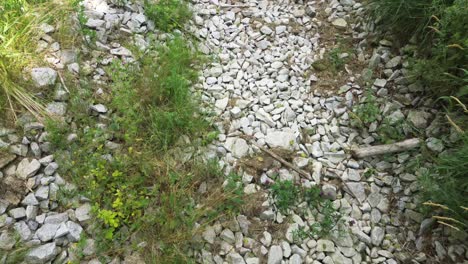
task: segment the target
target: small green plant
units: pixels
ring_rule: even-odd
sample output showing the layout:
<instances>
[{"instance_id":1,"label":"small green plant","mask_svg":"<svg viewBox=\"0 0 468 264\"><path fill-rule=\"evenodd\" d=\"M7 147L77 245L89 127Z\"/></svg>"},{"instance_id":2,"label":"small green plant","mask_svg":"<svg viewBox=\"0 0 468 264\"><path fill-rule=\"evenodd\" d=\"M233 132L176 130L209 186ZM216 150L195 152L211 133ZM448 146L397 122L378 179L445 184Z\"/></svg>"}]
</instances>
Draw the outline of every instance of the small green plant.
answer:
<instances>
[{"instance_id":1,"label":"small green plant","mask_svg":"<svg viewBox=\"0 0 468 264\"><path fill-rule=\"evenodd\" d=\"M169 32L175 29L182 29L184 24L192 17L192 13L186 1L184 0L161 0L157 1L153 0L145 0L145 12L149 19L150 19L154 22L156 27L165 32Z\"/></svg>"},{"instance_id":2,"label":"small green plant","mask_svg":"<svg viewBox=\"0 0 468 264\"><path fill-rule=\"evenodd\" d=\"M365 125L369 124L378 120L378 115L379 117L380 112L376 99L372 92L370 90L366 91L366 95L364 101L359 104L353 109L352 116L353 117L358 120L361 125Z\"/></svg>"},{"instance_id":3,"label":"small green plant","mask_svg":"<svg viewBox=\"0 0 468 264\"><path fill-rule=\"evenodd\" d=\"M364 172L363 176L366 178L369 178L375 175L376 175L377 171L377 170L373 168L369 168Z\"/></svg>"},{"instance_id":4,"label":"small green plant","mask_svg":"<svg viewBox=\"0 0 468 264\"><path fill-rule=\"evenodd\" d=\"M86 26L86 24L88 21L88 19L84 12L85 10L84 6L79 2L81 1L74 1L72 4L75 9L77 16L78 21L82 35L84 36L87 41L88 44L96 39L96 31L91 29ZM86 38L90 38L88 39L87 40Z\"/></svg>"},{"instance_id":5,"label":"small green plant","mask_svg":"<svg viewBox=\"0 0 468 264\"><path fill-rule=\"evenodd\" d=\"M276 202L276 205L281 212L287 212L290 207L296 205L301 201L306 202L310 208L316 210L320 213L317 217L316 222L306 228L305 227L301 227L294 232L293 235L295 239L303 239L307 237L321 236L325 236L338 227L342 217L340 213L333 207L333 203L329 200L323 197L320 187L316 186L309 188L302 188L296 185L291 181L279 181L271 185L271 190Z\"/></svg>"},{"instance_id":6,"label":"small green plant","mask_svg":"<svg viewBox=\"0 0 468 264\"><path fill-rule=\"evenodd\" d=\"M310 226L310 236L319 236L319 237L328 235L332 231L337 228L341 228L342 217L341 213L336 210L333 206L333 203L329 200L325 200L320 204L320 208L319 210L321 214L315 223Z\"/></svg>"},{"instance_id":7,"label":"small green plant","mask_svg":"<svg viewBox=\"0 0 468 264\"><path fill-rule=\"evenodd\" d=\"M401 120L395 123L391 123L388 119L389 118L384 118L382 122L377 129L378 138L380 142L387 144L394 143L394 142L403 140L406 138L405 133L406 130L408 132L411 131L411 127L409 125L405 120Z\"/></svg>"},{"instance_id":8,"label":"small green plant","mask_svg":"<svg viewBox=\"0 0 468 264\"><path fill-rule=\"evenodd\" d=\"M292 181L289 180L285 181L278 181L274 183L271 187L272 193L275 198L278 209L283 212L286 212L289 208L297 203L299 196L299 189Z\"/></svg>"},{"instance_id":9,"label":"small green plant","mask_svg":"<svg viewBox=\"0 0 468 264\"><path fill-rule=\"evenodd\" d=\"M339 71L343 69L347 60L347 58L346 57L342 57L343 51L341 48L333 48L328 54L328 59L333 67L335 71Z\"/></svg>"}]
</instances>

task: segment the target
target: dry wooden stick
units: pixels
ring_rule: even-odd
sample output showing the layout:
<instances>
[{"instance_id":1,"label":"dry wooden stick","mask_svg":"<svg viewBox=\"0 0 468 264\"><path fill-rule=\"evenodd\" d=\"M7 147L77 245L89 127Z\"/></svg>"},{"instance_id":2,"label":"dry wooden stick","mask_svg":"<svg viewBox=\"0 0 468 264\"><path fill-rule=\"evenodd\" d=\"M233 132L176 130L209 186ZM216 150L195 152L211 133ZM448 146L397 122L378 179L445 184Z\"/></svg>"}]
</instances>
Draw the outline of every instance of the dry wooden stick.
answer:
<instances>
[{"instance_id":1,"label":"dry wooden stick","mask_svg":"<svg viewBox=\"0 0 468 264\"><path fill-rule=\"evenodd\" d=\"M58 73L61 83L62 83L64 88L66 92L70 93L67 87L61 74L58 70L57 72Z\"/></svg>"},{"instance_id":2,"label":"dry wooden stick","mask_svg":"<svg viewBox=\"0 0 468 264\"><path fill-rule=\"evenodd\" d=\"M281 163L285 166L295 171L308 179L312 179L311 175L303 170L300 169L295 166L289 162L285 160L281 157L273 152L257 144L256 142L252 141L251 141L253 145L254 145L264 152L266 153Z\"/></svg>"},{"instance_id":3,"label":"dry wooden stick","mask_svg":"<svg viewBox=\"0 0 468 264\"><path fill-rule=\"evenodd\" d=\"M420 143L420 139L416 138L411 138L413 139L408 139L403 141L391 144L373 146L356 149L351 150L352 154L355 158L363 158L371 156L385 154L405 151L417 147Z\"/></svg>"}]
</instances>

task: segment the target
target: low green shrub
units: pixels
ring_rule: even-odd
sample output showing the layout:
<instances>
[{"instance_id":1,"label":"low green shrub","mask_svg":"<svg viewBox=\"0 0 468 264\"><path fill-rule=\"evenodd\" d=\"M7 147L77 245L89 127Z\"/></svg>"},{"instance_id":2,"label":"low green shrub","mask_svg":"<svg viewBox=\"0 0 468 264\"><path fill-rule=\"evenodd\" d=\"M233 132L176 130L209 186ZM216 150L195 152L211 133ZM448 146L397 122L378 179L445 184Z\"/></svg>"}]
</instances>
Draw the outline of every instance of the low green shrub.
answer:
<instances>
[{"instance_id":1,"label":"low green shrub","mask_svg":"<svg viewBox=\"0 0 468 264\"><path fill-rule=\"evenodd\" d=\"M184 0L145 0L144 8L146 16L154 22L156 27L165 32L169 32L175 29L181 29L187 21L191 19L192 13L189 7L187 2Z\"/></svg>"},{"instance_id":2,"label":"low green shrub","mask_svg":"<svg viewBox=\"0 0 468 264\"><path fill-rule=\"evenodd\" d=\"M367 125L368 125L373 122L377 121L378 118L380 114L380 110L375 97L371 90L367 90L366 93L364 100L354 107L352 112L351 113L351 117L352 117L356 120L357 120L360 126Z\"/></svg>"},{"instance_id":3,"label":"low green shrub","mask_svg":"<svg viewBox=\"0 0 468 264\"><path fill-rule=\"evenodd\" d=\"M421 179L422 187L422 193L424 200L429 202L427 205L432 207L432 209L437 209L444 216L449 218L439 220L454 226L460 230L466 232L468 231L468 184L467 180L468 172L468 132L461 135L460 141L455 144L453 149L446 153L439 156L436 160L436 166L422 175ZM434 207L433 203L437 204Z\"/></svg>"},{"instance_id":4,"label":"low green shrub","mask_svg":"<svg viewBox=\"0 0 468 264\"><path fill-rule=\"evenodd\" d=\"M468 169L468 136L463 131L466 125L464 113L468 112L463 104L468 102L468 24L466 18L468 11L468 0L416 0L412 1L396 0L369 0L367 4L368 13L382 33L386 32L394 36L404 45L411 39L419 45L416 53L410 64L410 70L412 81L419 81L427 88L427 92L438 98L449 99L437 101L444 104L450 112L447 116L449 123L461 133L461 140L453 145L451 150L436 158L434 168L425 172L419 177L423 187L422 194L424 199L428 201L427 205L440 211L444 218L437 218L439 222L466 231L467 227L467 196L466 173ZM463 107L457 109L451 106L455 101Z\"/></svg>"},{"instance_id":5,"label":"low green shrub","mask_svg":"<svg viewBox=\"0 0 468 264\"><path fill-rule=\"evenodd\" d=\"M342 216L333 206L332 201L323 197L320 187L316 186L309 188L303 188L295 184L289 180L284 181L278 181L271 185L271 191L275 201L275 203L280 212L286 213L290 207L297 205L301 202L306 202L309 208L319 213L315 216L317 220L312 224L307 226L307 228L302 227L295 231L293 235L297 239L304 239L308 237L312 238L316 236L321 236L321 237L329 235L331 231L338 230L341 226Z\"/></svg>"},{"instance_id":6,"label":"low green shrub","mask_svg":"<svg viewBox=\"0 0 468 264\"><path fill-rule=\"evenodd\" d=\"M197 224L207 224L223 216L239 211L244 202L242 184L239 176L232 174L226 177L215 161L205 162L197 158L182 162L180 151L186 154L187 150L195 149L218 135L209 129L209 124L199 110L198 102L191 92L191 87L197 80L199 67L203 60L189 42L181 36L175 36L152 49L137 63L125 63L119 60L113 61L107 70L110 77L108 89L110 93L107 103L111 119L99 121L107 124L104 129L95 117L88 114L87 106L97 103L92 93L93 89L83 76L79 87L71 89L72 93L69 108L80 127L72 131L78 135L74 142L67 142L67 128L53 120L48 126L51 141L58 150L57 158L63 175L69 175L82 193L92 201L96 222L99 251L109 255L120 254L120 246L128 242L129 237L136 237L146 242L148 249L142 253L149 263L187 263L191 261L185 250L198 230ZM109 140L119 144L116 149L108 148ZM205 193L197 193L203 182L207 185ZM191 143L181 139L190 139ZM224 180L226 185L220 187Z\"/></svg>"},{"instance_id":7,"label":"low green shrub","mask_svg":"<svg viewBox=\"0 0 468 264\"><path fill-rule=\"evenodd\" d=\"M299 187L295 185L292 181L288 180L289 181L278 181L271 185L271 190L274 197L276 201L276 205L281 212L287 212L290 207L294 205L298 202L300 192Z\"/></svg>"},{"instance_id":8,"label":"low green shrub","mask_svg":"<svg viewBox=\"0 0 468 264\"><path fill-rule=\"evenodd\" d=\"M374 22L375 21L378 27L383 34L392 34L396 36L404 43L408 41L412 38L421 39L427 38L428 31L427 27L432 24L433 16L438 16L444 8L451 5L454 1L452 0L415 0L411 1L399 0L368 0L366 3L367 11L370 20Z\"/></svg>"}]
</instances>

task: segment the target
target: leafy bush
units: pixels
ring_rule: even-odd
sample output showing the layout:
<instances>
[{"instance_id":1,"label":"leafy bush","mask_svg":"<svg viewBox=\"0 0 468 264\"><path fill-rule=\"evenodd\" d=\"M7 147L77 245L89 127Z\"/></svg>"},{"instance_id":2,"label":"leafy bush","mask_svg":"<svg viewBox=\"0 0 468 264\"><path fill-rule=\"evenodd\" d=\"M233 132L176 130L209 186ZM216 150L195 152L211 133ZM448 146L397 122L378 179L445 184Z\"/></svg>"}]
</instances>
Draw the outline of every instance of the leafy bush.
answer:
<instances>
[{"instance_id":1,"label":"leafy bush","mask_svg":"<svg viewBox=\"0 0 468 264\"><path fill-rule=\"evenodd\" d=\"M431 25L433 17L433 15L438 16L443 9L453 3L453 0L414 0L410 1L402 0L369 0L367 3L367 10L371 20L373 21L377 21L377 25L383 34L390 33L395 35L403 42L407 42L410 38L414 37L418 39L423 39L427 37L428 31L427 27Z\"/></svg>"},{"instance_id":2,"label":"leafy bush","mask_svg":"<svg viewBox=\"0 0 468 264\"><path fill-rule=\"evenodd\" d=\"M440 18L436 19L431 26L434 36L433 44L427 56L416 61L413 67L413 74L437 96L445 96L452 95L456 96L464 102L468 101L468 24L466 21L466 14L468 14L468 0L455 0L452 5L445 8L440 14Z\"/></svg>"},{"instance_id":3,"label":"leafy bush","mask_svg":"<svg viewBox=\"0 0 468 264\"><path fill-rule=\"evenodd\" d=\"M115 59L107 70L111 79L109 83L111 117L106 130L99 127L95 117L88 115L86 110L79 107L96 103L87 81L80 80L81 87L72 90L69 109L77 109L74 118L80 126L75 132L78 136L76 142L66 143L66 129L60 124L48 124L51 142L60 150L58 157L64 175L69 175L80 189L92 201L98 229L96 233L100 250L110 254L119 252L119 246L124 244L132 234L137 233L148 245L150 250L143 252L149 263L186 263L191 262L184 252L196 230L196 224L207 224L224 215L238 211L243 203L243 191L240 176L229 175L224 186L220 187L225 178L216 162L204 162L195 158L185 162L181 161L179 149L185 154L187 149L192 149L203 143L195 140L208 132L208 126L191 92L191 86L196 81L199 64L204 62L188 41L181 36L176 36L150 50L138 63L125 63ZM200 196L198 189L203 181L208 183L207 191ZM184 135L191 139L193 143L174 144ZM106 147L109 140L120 144L118 148L113 150ZM207 133L206 140L211 140L216 133Z\"/></svg>"},{"instance_id":4,"label":"leafy bush","mask_svg":"<svg viewBox=\"0 0 468 264\"><path fill-rule=\"evenodd\" d=\"M165 32L169 32L175 29L181 29L186 22L191 19L192 13L186 1L184 0L145 0L145 12L148 18L154 21L156 27Z\"/></svg>"},{"instance_id":5,"label":"leafy bush","mask_svg":"<svg viewBox=\"0 0 468 264\"><path fill-rule=\"evenodd\" d=\"M38 37L40 32L36 29L49 18L44 12L44 5L34 6L40 1L26 1L8 0L0 4L0 97L4 97L1 107L8 108L12 108L18 104L37 116L45 115L45 109L24 87L24 82L20 81L22 76L22 70L33 62L37 61L37 57L33 56L35 48L30 44ZM12 112L14 116L13 108Z\"/></svg>"},{"instance_id":6,"label":"leafy bush","mask_svg":"<svg viewBox=\"0 0 468 264\"><path fill-rule=\"evenodd\" d=\"M412 1L396 0L370 0L367 6L371 19L378 20L377 25L381 32L387 32L396 36L405 44L411 39L420 44L416 54L411 64L411 75L415 81L421 81L432 95L441 98L450 99L438 102L451 102L455 100L459 105L468 102L468 24L466 18L468 11L468 0L416 0ZM448 120L461 134L461 141L453 146L453 150L437 158L435 167L425 173L420 177L423 188L423 197L430 202L425 203L435 209L440 209L445 218L437 218L441 224L447 224L459 229L467 230L467 196L466 173L468 169L468 137L459 126L464 127L463 121L460 126L452 120L464 120L462 111L456 111L461 117L451 119L447 114ZM448 103L448 111L453 110ZM467 112L465 106L463 111Z\"/></svg>"},{"instance_id":7,"label":"leafy bush","mask_svg":"<svg viewBox=\"0 0 468 264\"><path fill-rule=\"evenodd\" d=\"M372 20L378 20L377 25L381 32L393 34L404 44L411 38L419 44L418 57L413 61L412 72L413 77L422 81L434 95L439 96L455 95L465 102L468 98L468 80L467 76L468 62L468 23L466 23L466 15L468 11L468 0L415 0L411 1L399 0L370 0L367 5L368 12Z\"/></svg>"},{"instance_id":8,"label":"leafy bush","mask_svg":"<svg viewBox=\"0 0 468 264\"><path fill-rule=\"evenodd\" d=\"M376 99L371 90L367 90L365 100L363 101L354 108L352 113L352 117L353 117L359 121L360 125L367 125L375 121L377 121L377 119L380 113L379 107L376 101Z\"/></svg>"},{"instance_id":9,"label":"leafy bush","mask_svg":"<svg viewBox=\"0 0 468 264\"><path fill-rule=\"evenodd\" d=\"M147 54L140 67L133 65L126 65L119 61L114 61L108 71L113 81L114 87L114 97L112 101L113 107L119 110L113 125L116 134L128 143L144 136L149 140L155 149L168 149L183 135L194 137L207 129L209 124L205 120L197 105L197 102L192 93L191 86L198 78L197 65L203 62L199 54L184 41L182 37L178 36L163 45L158 46L154 52ZM128 89L133 86L137 89ZM154 59L159 63L153 63ZM147 114L141 115L142 111Z\"/></svg>"},{"instance_id":10,"label":"leafy bush","mask_svg":"<svg viewBox=\"0 0 468 264\"><path fill-rule=\"evenodd\" d=\"M319 186L314 186L310 188L302 188L296 185L290 180L285 181L278 181L271 185L271 189L273 196L275 199L275 203L281 213L287 212L289 208L298 204L301 202L306 202L309 208L317 210L316 221L306 228L304 227L300 228L293 234L296 239L304 239L308 237L321 236L325 236L334 230L338 228L342 218L341 214L333 207L333 202L323 197Z\"/></svg>"},{"instance_id":11,"label":"leafy bush","mask_svg":"<svg viewBox=\"0 0 468 264\"><path fill-rule=\"evenodd\" d=\"M450 224L461 230L468 231L468 184L467 180L468 172L468 133L464 133L461 137L460 141L452 151L440 156L437 160L437 165L432 171L428 171L422 178L423 194L423 198L430 202L426 205L432 205L433 208L440 209L442 214L452 219L442 219L442 221ZM442 206L434 206L432 202Z\"/></svg>"},{"instance_id":12,"label":"leafy bush","mask_svg":"<svg viewBox=\"0 0 468 264\"><path fill-rule=\"evenodd\" d=\"M293 182L288 180L289 181L278 181L274 183L271 187L272 193L276 200L276 204L279 210L283 212L287 212L289 208L297 203L299 196L299 189Z\"/></svg>"}]
</instances>

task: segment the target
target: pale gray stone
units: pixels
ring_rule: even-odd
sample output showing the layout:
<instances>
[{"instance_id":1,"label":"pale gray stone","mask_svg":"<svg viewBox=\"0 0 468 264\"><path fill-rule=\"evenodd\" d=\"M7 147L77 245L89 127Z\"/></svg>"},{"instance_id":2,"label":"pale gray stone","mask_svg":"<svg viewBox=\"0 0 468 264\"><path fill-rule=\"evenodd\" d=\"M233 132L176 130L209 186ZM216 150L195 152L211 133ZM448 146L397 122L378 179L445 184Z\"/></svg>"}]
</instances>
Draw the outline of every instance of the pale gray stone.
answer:
<instances>
[{"instance_id":1,"label":"pale gray stone","mask_svg":"<svg viewBox=\"0 0 468 264\"><path fill-rule=\"evenodd\" d=\"M343 18L340 18L333 20L332 25L336 27L337 28L341 29L345 29L347 26L347 22Z\"/></svg>"},{"instance_id":2,"label":"pale gray stone","mask_svg":"<svg viewBox=\"0 0 468 264\"><path fill-rule=\"evenodd\" d=\"M16 171L16 176L19 178L24 180L35 175L36 172L40 169L41 165L39 161L33 158L30 162L27 158L24 158L18 165Z\"/></svg>"},{"instance_id":3,"label":"pale gray stone","mask_svg":"<svg viewBox=\"0 0 468 264\"><path fill-rule=\"evenodd\" d=\"M106 106L102 104L95 104L97 105L93 105L89 108L92 110L98 113L102 113L103 114L107 112L108 110Z\"/></svg>"},{"instance_id":4,"label":"pale gray stone","mask_svg":"<svg viewBox=\"0 0 468 264\"><path fill-rule=\"evenodd\" d=\"M22 200L21 204L26 206L29 205L38 205L39 203L36 198L34 194L35 193L30 193Z\"/></svg>"},{"instance_id":5,"label":"pale gray stone","mask_svg":"<svg viewBox=\"0 0 468 264\"><path fill-rule=\"evenodd\" d=\"M235 252L230 252L232 253L229 253L227 258L231 261L228 263L237 264L244 264L246 263L240 254Z\"/></svg>"},{"instance_id":6,"label":"pale gray stone","mask_svg":"<svg viewBox=\"0 0 468 264\"><path fill-rule=\"evenodd\" d=\"M408 121L412 124L417 128L423 129L427 127L428 122L427 119L428 115L426 112L415 110L410 110L407 117Z\"/></svg>"},{"instance_id":7,"label":"pale gray stone","mask_svg":"<svg viewBox=\"0 0 468 264\"><path fill-rule=\"evenodd\" d=\"M11 217L17 220L22 218L26 217L26 213L25 208L21 207L16 208L12 209L8 212Z\"/></svg>"},{"instance_id":8,"label":"pale gray stone","mask_svg":"<svg viewBox=\"0 0 468 264\"><path fill-rule=\"evenodd\" d=\"M47 242L51 240L55 237L57 231L60 226L60 224L43 224L36 232L36 236L43 242Z\"/></svg>"},{"instance_id":9,"label":"pale gray stone","mask_svg":"<svg viewBox=\"0 0 468 264\"><path fill-rule=\"evenodd\" d=\"M7 251L12 249L16 243L16 241L13 235L9 233L5 230L0 235L0 250L5 250Z\"/></svg>"},{"instance_id":10,"label":"pale gray stone","mask_svg":"<svg viewBox=\"0 0 468 264\"><path fill-rule=\"evenodd\" d=\"M68 221L66 224L69 232L67 236L67 237L70 241L71 242L75 242L79 241L82 233L83 229L80 225L72 221Z\"/></svg>"},{"instance_id":11,"label":"pale gray stone","mask_svg":"<svg viewBox=\"0 0 468 264\"><path fill-rule=\"evenodd\" d=\"M32 79L37 87L42 87L54 84L56 80L57 76L57 72L50 68L47 67L43 68L33 68L31 71L31 75Z\"/></svg>"},{"instance_id":12,"label":"pale gray stone","mask_svg":"<svg viewBox=\"0 0 468 264\"><path fill-rule=\"evenodd\" d=\"M444 149L444 145L442 141L442 140L435 138L431 137L426 140L426 145L431 151L439 153L443 151Z\"/></svg>"},{"instance_id":13,"label":"pale gray stone","mask_svg":"<svg viewBox=\"0 0 468 264\"><path fill-rule=\"evenodd\" d=\"M214 244L216 236L216 233L214 228L209 226L205 230L202 234L203 239L209 243L212 244Z\"/></svg>"},{"instance_id":14,"label":"pale gray stone","mask_svg":"<svg viewBox=\"0 0 468 264\"><path fill-rule=\"evenodd\" d=\"M35 197L40 201L47 200L49 197L49 186L46 186L42 185L37 189L35 193Z\"/></svg>"},{"instance_id":15,"label":"pale gray stone","mask_svg":"<svg viewBox=\"0 0 468 264\"><path fill-rule=\"evenodd\" d=\"M293 149L296 145L296 136L294 132L290 130L284 130L282 131L276 131L268 132L265 138L265 142L271 147L278 147L286 149Z\"/></svg>"},{"instance_id":16,"label":"pale gray stone","mask_svg":"<svg viewBox=\"0 0 468 264\"><path fill-rule=\"evenodd\" d=\"M385 230L382 228L378 226L377 226L373 228L371 232L371 241L374 246L380 246L380 245L382 242L385 235Z\"/></svg>"},{"instance_id":17,"label":"pale gray stone","mask_svg":"<svg viewBox=\"0 0 468 264\"><path fill-rule=\"evenodd\" d=\"M272 246L271 246L269 251L268 254L268 258L267 263L270 264L281 264L281 262L283 258L283 254L282 249L280 246L276 245Z\"/></svg>"},{"instance_id":18,"label":"pale gray stone","mask_svg":"<svg viewBox=\"0 0 468 264\"><path fill-rule=\"evenodd\" d=\"M51 102L53 103L49 103L46 108L47 112L52 115L63 116L66 114L67 110L67 106L65 103L59 102Z\"/></svg>"},{"instance_id":19,"label":"pale gray stone","mask_svg":"<svg viewBox=\"0 0 468 264\"><path fill-rule=\"evenodd\" d=\"M64 213L53 214L49 215L45 218L44 223L49 224L60 224L65 222L68 221L68 215L65 211Z\"/></svg>"},{"instance_id":20,"label":"pale gray stone","mask_svg":"<svg viewBox=\"0 0 468 264\"><path fill-rule=\"evenodd\" d=\"M323 239L319 239L317 242L317 251L322 252L335 252L335 246L333 242L329 240Z\"/></svg>"},{"instance_id":21,"label":"pale gray stone","mask_svg":"<svg viewBox=\"0 0 468 264\"><path fill-rule=\"evenodd\" d=\"M240 138L231 137L226 139L226 141L224 145L227 150L231 152L234 157L239 158L240 158L248 154L249 148L249 147L247 143L244 139Z\"/></svg>"},{"instance_id":22,"label":"pale gray stone","mask_svg":"<svg viewBox=\"0 0 468 264\"><path fill-rule=\"evenodd\" d=\"M350 192L358 201L362 203L363 202L366 200L366 196L364 184L360 182L348 182L347 181L346 186Z\"/></svg>"},{"instance_id":23,"label":"pale gray stone","mask_svg":"<svg viewBox=\"0 0 468 264\"><path fill-rule=\"evenodd\" d=\"M220 237L220 238L227 242L231 244L234 244L235 242L235 236L233 232L229 229L225 229L221 232Z\"/></svg>"},{"instance_id":24,"label":"pale gray stone","mask_svg":"<svg viewBox=\"0 0 468 264\"><path fill-rule=\"evenodd\" d=\"M45 244L33 249L28 252L25 258L27 262L27 263L36 264L44 264L52 260L58 253L58 249L55 244L55 242L50 242L52 243Z\"/></svg>"},{"instance_id":25,"label":"pale gray stone","mask_svg":"<svg viewBox=\"0 0 468 264\"><path fill-rule=\"evenodd\" d=\"M91 205L88 203L82 205L75 210L75 216L78 220L79 222L83 222L88 220L91 219L91 213L90 215L91 209Z\"/></svg>"}]
</instances>

